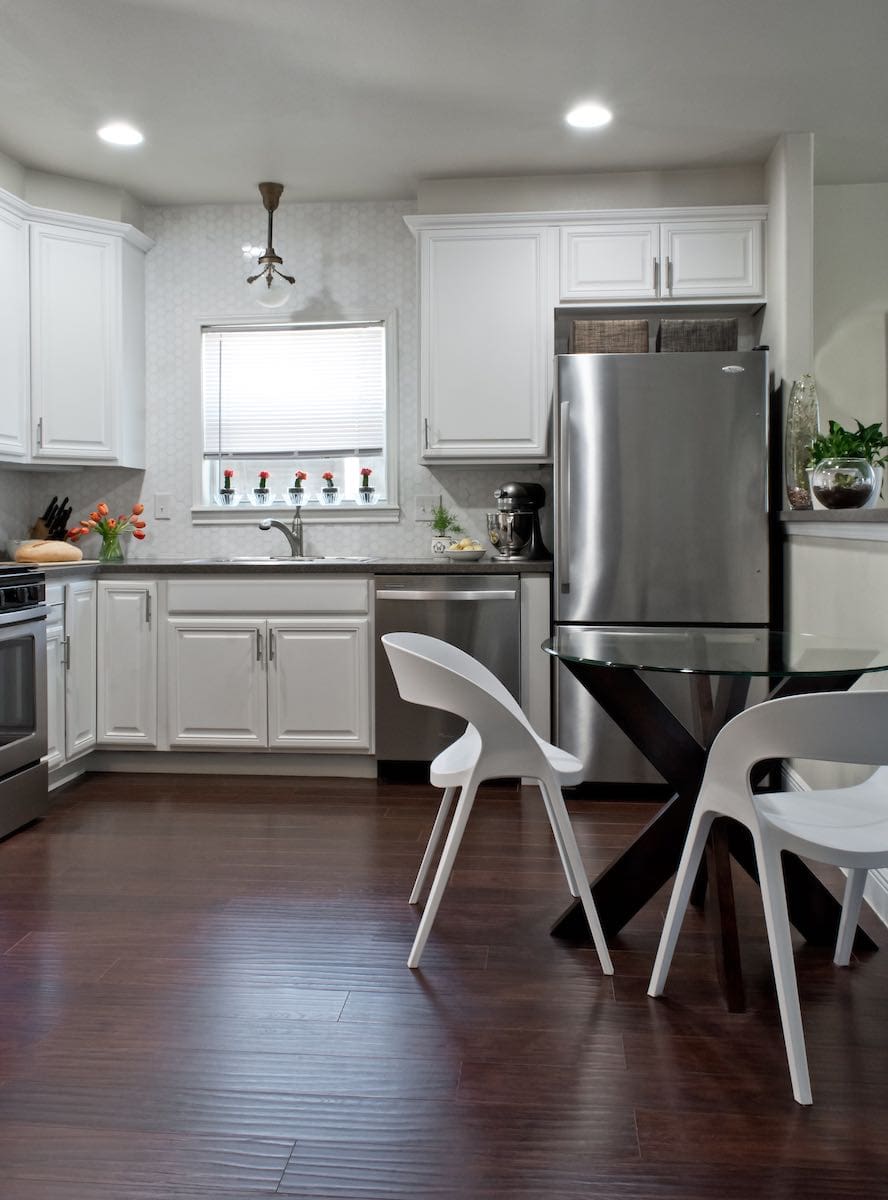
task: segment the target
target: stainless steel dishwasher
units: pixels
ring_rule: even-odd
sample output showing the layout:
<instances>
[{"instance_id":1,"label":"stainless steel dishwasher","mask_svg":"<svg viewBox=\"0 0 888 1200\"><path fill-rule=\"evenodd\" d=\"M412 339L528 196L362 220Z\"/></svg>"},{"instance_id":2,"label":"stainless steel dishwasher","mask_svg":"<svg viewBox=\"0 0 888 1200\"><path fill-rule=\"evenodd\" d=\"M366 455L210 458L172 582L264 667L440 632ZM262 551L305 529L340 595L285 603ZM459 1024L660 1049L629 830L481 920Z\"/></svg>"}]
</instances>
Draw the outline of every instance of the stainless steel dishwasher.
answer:
<instances>
[{"instance_id":1,"label":"stainless steel dishwasher","mask_svg":"<svg viewBox=\"0 0 888 1200\"><path fill-rule=\"evenodd\" d=\"M377 576L375 587L376 658L376 759L394 761L429 761L463 732L466 722L442 712L401 701L380 638L388 632L413 632L431 635L467 651L487 666L520 701L520 592L518 575L465 575L429 575Z\"/></svg>"}]
</instances>

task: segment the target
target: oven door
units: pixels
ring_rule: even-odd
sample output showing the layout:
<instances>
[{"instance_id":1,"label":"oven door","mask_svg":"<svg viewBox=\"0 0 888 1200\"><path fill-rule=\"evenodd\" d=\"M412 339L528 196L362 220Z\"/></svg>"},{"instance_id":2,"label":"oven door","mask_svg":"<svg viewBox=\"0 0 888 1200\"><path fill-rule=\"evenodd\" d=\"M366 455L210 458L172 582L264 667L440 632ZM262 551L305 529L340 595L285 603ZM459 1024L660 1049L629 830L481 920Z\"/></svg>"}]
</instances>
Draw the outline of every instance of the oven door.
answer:
<instances>
[{"instance_id":1,"label":"oven door","mask_svg":"<svg viewBox=\"0 0 888 1200\"><path fill-rule=\"evenodd\" d=\"M0 779L39 761L47 753L46 630L46 607L41 607L0 615Z\"/></svg>"}]
</instances>

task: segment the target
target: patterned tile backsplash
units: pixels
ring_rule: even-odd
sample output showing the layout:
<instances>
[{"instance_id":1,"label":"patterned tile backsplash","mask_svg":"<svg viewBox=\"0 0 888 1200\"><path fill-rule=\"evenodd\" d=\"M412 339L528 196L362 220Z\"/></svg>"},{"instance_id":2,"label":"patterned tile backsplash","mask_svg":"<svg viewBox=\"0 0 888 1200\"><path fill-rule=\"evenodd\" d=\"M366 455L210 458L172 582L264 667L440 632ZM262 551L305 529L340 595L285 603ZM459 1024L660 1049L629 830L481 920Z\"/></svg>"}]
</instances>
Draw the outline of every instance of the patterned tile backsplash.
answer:
<instances>
[{"instance_id":1,"label":"patterned tile backsplash","mask_svg":"<svg viewBox=\"0 0 888 1200\"><path fill-rule=\"evenodd\" d=\"M77 518L106 498L112 510L127 511L137 499L145 502L150 534L142 544L128 546L128 557L193 557L271 553L268 537L253 526L192 526L192 415L196 404L197 354L200 321L257 315L244 282L251 266L240 247L261 240L264 215L258 205L202 205L147 209L145 231L157 242L146 263L146 352L147 470L97 467L58 472L0 469L0 543L22 536L53 495L69 495ZM513 478L539 480L551 491L551 469L531 467L436 467L434 473L417 462L417 295L414 239L401 218L416 208L408 202L341 202L282 205L275 217L275 244L296 277L295 320L398 313L400 522L396 524L310 524L305 531L308 552L414 557L429 553L429 526L413 521L413 496L441 493L467 531L486 543L484 513L492 507L492 491L499 482ZM171 520L154 521L154 494L167 492L174 498ZM88 557L98 549L88 542L82 545Z\"/></svg>"}]
</instances>

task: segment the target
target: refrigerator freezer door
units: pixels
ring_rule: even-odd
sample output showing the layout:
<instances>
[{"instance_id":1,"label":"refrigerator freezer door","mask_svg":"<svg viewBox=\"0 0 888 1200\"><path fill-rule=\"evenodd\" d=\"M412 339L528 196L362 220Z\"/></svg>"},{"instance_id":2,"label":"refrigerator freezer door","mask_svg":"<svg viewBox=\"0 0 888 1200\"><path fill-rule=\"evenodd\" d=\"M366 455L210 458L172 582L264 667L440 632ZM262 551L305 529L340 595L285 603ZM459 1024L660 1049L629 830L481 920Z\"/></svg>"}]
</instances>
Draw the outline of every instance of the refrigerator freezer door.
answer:
<instances>
[{"instance_id":1,"label":"refrigerator freezer door","mask_svg":"<svg viewBox=\"0 0 888 1200\"><path fill-rule=\"evenodd\" d=\"M761 352L638 355L567 355L558 357L558 419L556 423L556 540L555 609L558 622L609 623L767 623L768 617L767 446L767 356Z\"/></svg>"}]
</instances>

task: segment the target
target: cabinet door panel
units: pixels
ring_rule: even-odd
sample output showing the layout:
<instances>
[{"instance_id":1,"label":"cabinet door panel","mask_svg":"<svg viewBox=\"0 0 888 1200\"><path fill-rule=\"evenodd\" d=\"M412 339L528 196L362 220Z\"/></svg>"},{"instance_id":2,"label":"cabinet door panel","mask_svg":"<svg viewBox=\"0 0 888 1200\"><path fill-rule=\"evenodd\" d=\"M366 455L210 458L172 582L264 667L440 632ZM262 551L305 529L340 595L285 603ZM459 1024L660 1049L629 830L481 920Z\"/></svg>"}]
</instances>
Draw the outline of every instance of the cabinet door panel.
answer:
<instances>
[{"instance_id":1,"label":"cabinet door panel","mask_svg":"<svg viewBox=\"0 0 888 1200\"><path fill-rule=\"evenodd\" d=\"M65 704L66 674L64 662L64 641L65 635L63 618L59 609L59 620L51 620L46 629L47 647L47 730L48 738L47 761L50 771L61 766L65 758Z\"/></svg>"},{"instance_id":2,"label":"cabinet door panel","mask_svg":"<svg viewBox=\"0 0 888 1200\"><path fill-rule=\"evenodd\" d=\"M66 716L65 745L66 755L69 759L85 752L96 745L96 584L92 581L77 581L65 585L66 682Z\"/></svg>"},{"instance_id":3,"label":"cabinet door panel","mask_svg":"<svg viewBox=\"0 0 888 1200\"><path fill-rule=\"evenodd\" d=\"M222 620L169 620L167 645L169 742L171 746L230 747L265 747L267 743L267 704L264 659L265 621L230 619Z\"/></svg>"},{"instance_id":4,"label":"cabinet door panel","mask_svg":"<svg viewBox=\"0 0 888 1200\"><path fill-rule=\"evenodd\" d=\"M661 247L667 261L663 281L664 295L670 298L695 297L747 297L763 295L762 240L762 221L755 219L728 219L664 224L661 228Z\"/></svg>"},{"instance_id":5,"label":"cabinet door panel","mask_svg":"<svg viewBox=\"0 0 888 1200\"><path fill-rule=\"evenodd\" d=\"M561 231L561 300L567 302L592 299L646 299L657 297L659 241L659 226L655 223L603 224L599 225L564 227Z\"/></svg>"},{"instance_id":6,"label":"cabinet door panel","mask_svg":"<svg viewBox=\"0 0 888 1200\"><path fill-rule=\"evenodd\" d=\"M29 454L29 329L28 306L28 230L26 221L0 208L0 460L26 461Z\"/></svg>"},{"instance_id":7,"label":"cabinet door panel","mask_svg":"<svg viewBox=\"0 0 888 1200\"><path fill-rule=\"evenodd\" d=\"M34 459L88 462L113 460L116 455L116 403L120 305L120 238L48 225L31 226L31 384L32 418L35 428Z\"/></svg>"},{"instance_id":8,"label":"cabinet door panel","mask_svg":"<svg viewBox=\"0 0 888 1200\"><path fill-rule=\"evenodd\" d=\"M421 373L423 457L460 459L535 458L545 457L554 333L552 329L551 230L502 227L423 232L420 239L422 296Z\"/></svg>"},{"instance_id":9,"label":"cabinet door panel","mask_svg":"<svg viewBox=\"0 0 888 1200\"><path fill-rule=\"evenodd\" d=\"M100 744L119 746L155 746L157 741L157 673L156 584L146 583L100 581L98 593L98 740Z\"/></svg>"},{"instance_id":10,"label":"cabinet door panel","mask_svg":"<svg viewBox=\"0 0 888 1200\"><path fill-rule=\"evenodd\" d=\"M296 749L370 750L370 709L368 621L364 619L323 621L269 622L270 652L269 688L269 744L273 747Z\"/></svg>"}]
</instances>

